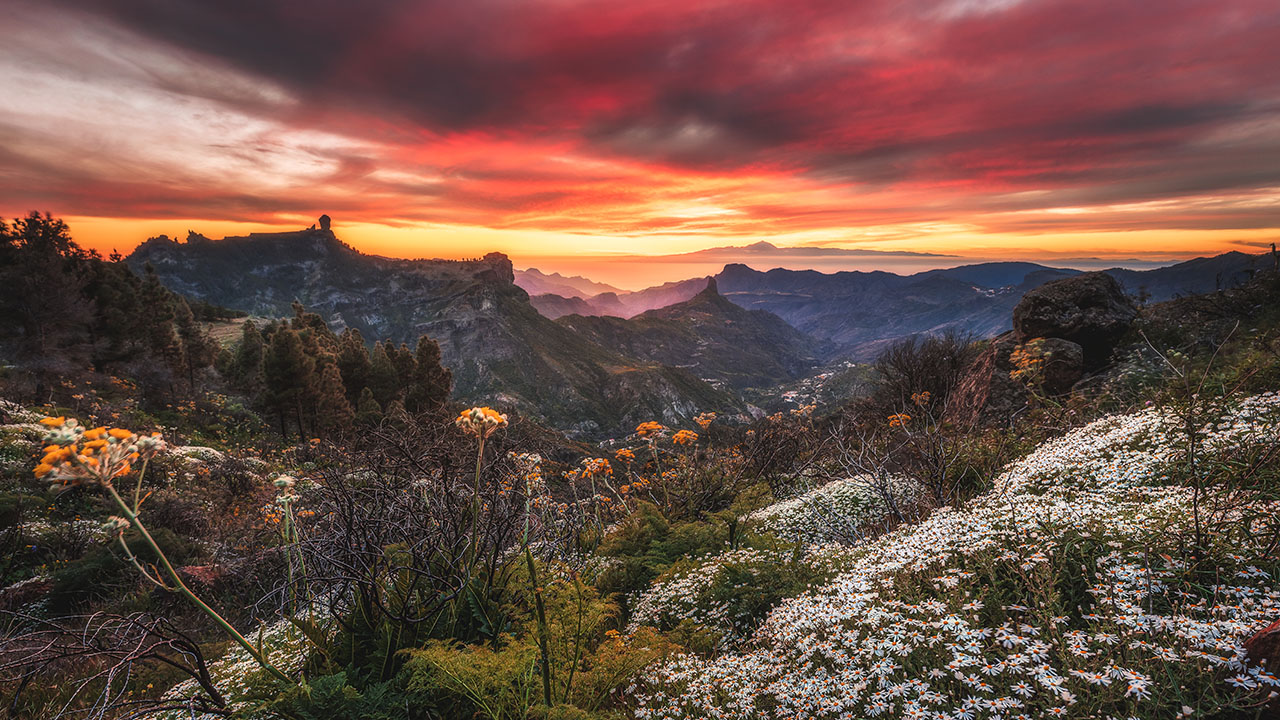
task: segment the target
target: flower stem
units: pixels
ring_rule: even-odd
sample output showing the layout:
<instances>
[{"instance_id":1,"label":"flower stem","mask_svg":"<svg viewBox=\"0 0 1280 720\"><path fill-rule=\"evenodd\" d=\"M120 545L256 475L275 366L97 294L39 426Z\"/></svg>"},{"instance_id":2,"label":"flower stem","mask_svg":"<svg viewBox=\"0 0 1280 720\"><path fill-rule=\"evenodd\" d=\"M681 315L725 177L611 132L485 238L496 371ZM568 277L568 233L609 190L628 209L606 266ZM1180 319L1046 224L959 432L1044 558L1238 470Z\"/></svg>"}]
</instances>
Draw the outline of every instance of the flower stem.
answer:
<instances>
[{"instance_id":1,"label":"flower stem","mask_svg":"<svg viewBox=\"0 0 1280 720\"><path fill-rule=\"evenodd\" d=\"M550 671L550 663L549 650L550 640L544 600L538 580L538 576L529 541L529 503L526 498L526 513L523 543L527 566L533 591L539 632L539 647L541 658L541 672L545 704L550 708L553 704Z\"/></svg>"},{"instance_id":2,"label":"flower stem","mask_svg":"<svg viewBox=\"0 0 1280 720\"><path fill-rule=\"evenodd\" d=\"M473 491L471 535L472 539L470 557L467 563L467 578L469 583L479 554L479 536L480 494L481 471L483 459L485 440L483 433L478 436L478 443Z\"/></svg>"},{"instance_id":3,"label":"flower stem","mask_svg":"<svg viewBox=\"0 0 1280 720\"><path fill-rule=\"evenodd\" d=\"M292 679L274 665L215 610L198 597L189 589L138 517L110 483L103 483L103 486L131 524L136 527L148 545L157 556L166 572L173 581L177 592L185 597L213 620L253 657L258 664L279 680L286 683L301 686L298 682Z\"/></svg>"}]
</instances>

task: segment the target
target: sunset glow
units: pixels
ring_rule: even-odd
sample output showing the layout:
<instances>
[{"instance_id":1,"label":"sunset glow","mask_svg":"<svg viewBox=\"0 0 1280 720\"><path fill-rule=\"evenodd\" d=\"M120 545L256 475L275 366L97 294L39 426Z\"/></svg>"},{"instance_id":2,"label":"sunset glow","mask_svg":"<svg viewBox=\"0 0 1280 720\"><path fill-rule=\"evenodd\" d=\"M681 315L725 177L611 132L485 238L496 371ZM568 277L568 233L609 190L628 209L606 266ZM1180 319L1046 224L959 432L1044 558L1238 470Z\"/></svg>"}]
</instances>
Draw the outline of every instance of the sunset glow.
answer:
<instances>
[{"instance_id":1,"label":"sunset glow","mask_svg":"<svg viewBox=\"0 0 1280 720\"><path fill-rule=\"evenodd\" d=\"M607 266L608 259L634 255L666 256L751 242L951 255L934 265L978 259L1161 261L1233 250L1260 252L1280 235L1280 7L1266 0L1139 2L1060 0L617 2L606 0L347 3L18 0L0 30L0 213L7 217L43 209L67 219L82 245L126 252L148 236L196 231L211 237L306 227L328 212L340 237L365 252L404 257L467 257L501 250L521 265L591 273L627 288L680 277L680 272Z\"/></svg>"}]
</instances>

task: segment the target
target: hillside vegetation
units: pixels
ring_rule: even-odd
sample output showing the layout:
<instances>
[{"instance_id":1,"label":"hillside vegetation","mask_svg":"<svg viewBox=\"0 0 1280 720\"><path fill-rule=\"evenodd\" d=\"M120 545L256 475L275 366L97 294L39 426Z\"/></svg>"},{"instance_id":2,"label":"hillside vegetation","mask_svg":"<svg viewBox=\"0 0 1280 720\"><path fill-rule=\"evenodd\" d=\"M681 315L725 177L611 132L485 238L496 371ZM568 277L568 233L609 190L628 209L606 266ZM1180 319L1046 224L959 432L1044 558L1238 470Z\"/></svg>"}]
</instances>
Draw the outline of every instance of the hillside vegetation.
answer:
<instances>
[{"instance_id":1,"label":"hillside vegetation","mask_svg":"<svg viewBox=\"0 0 1280 720\"><path fill-rule=\"evenodd\" d=\"M1263 270L1236 288L1142 306L1101 273L1059 278L1011 308L1008 333L974 342L960 333L936 334L894 342L847 387L861 388L829 410L778 398L779 412L753 419L700 376L746 385L753 368L721 364L691 337L738 345L766 335L791 346L787 354L753 348L758 363L784 369L810 352L771 317L728 306L713 286L681 310L596 327L630 349L581 357L608 370L599 387L631 373L660 373L667 385L638 383L580 401L628 425L588 444L515 409L532 396L473 407L450 399L458 367L444 364L446 339L374 342L298 302L272 322L239 321L239 333L221 348L206 331L231 313L191 303L143 271L80 251L52 218L33 217L2 229L3 251L52 289L48 307L5 294L3 311L25 321L0 340L6 361L0 378L0 698L5 718L43 718L678 719L1270 718L1280 705L1280 375L1280 274ZM112 315L102 276L149 295L126 324ZM510 333L578 332L543 317ZM668 346L695 361L691 370L666 370ZM631 355L653 354L643 367L621 365Z\"/></svg>"}]
</instances>

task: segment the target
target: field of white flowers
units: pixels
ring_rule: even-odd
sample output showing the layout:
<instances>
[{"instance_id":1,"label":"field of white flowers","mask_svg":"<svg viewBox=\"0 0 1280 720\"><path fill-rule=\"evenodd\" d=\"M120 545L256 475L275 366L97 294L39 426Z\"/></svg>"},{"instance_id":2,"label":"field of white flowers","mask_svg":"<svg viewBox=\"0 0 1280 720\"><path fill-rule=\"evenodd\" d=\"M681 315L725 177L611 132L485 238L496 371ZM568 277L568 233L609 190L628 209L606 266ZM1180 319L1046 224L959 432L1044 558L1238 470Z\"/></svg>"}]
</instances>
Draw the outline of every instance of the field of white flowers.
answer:
<instances>
[{"instance_id":1,"label":"field of white flowers","mask_svg":"<svg viewBox=\"0 0 1280 720\"><path fill-rule=\"evenodd\" d=\"M1258 707L1280 686L1277 676L1248 661L1242 642L1280 616L1280 582L1274 576L1274 548L1261 526L1277 517L1275 503L1234 504L1216 519L1237 531L1210 535L1207 548L1188 553L1184 541L1203 519L1204 492L1170 480L1188 440L1176 416L1151 407L1143 412L1106 418L1052 441L1007 469L989 493L959 508L942 508L917 525L904 526L857 550L848 569L817 589L778 605L741 650L709 659L688 654L651 669L633 688L640 718L772 718L792 720L880 717L949 719L1079 717L1191 718L1209 709ZM1280 429L1280 394L1270 393L1208 410L1200 452L1237 453L1277 440ZM640 603L637 619L656 616L659 598L687 616L713 623L733 622L712 608L682 608L679 597L694 597L718 567L713 561L700 571L669 580ZM813 502L791 500L755 514L783 528L793 517L810 518ZM854 492L845 486L821 492Z\"/></svg>"},{"instance_id":2,"label":"field of white flowers","mask_svg":"<svg viewBox=\"0 0 1280 720\"><path fill-rule=\"evenodd\" d=\"M859 537L865 526L885 520L895 508L909 507L923 492L921 486L909 478L891 475L880 477L862 475L855 477L835 480L792 498L755 511L745 518L748 525L756 529L773 533L786 540L819 544Z\"/></svg>"}]
</instances>

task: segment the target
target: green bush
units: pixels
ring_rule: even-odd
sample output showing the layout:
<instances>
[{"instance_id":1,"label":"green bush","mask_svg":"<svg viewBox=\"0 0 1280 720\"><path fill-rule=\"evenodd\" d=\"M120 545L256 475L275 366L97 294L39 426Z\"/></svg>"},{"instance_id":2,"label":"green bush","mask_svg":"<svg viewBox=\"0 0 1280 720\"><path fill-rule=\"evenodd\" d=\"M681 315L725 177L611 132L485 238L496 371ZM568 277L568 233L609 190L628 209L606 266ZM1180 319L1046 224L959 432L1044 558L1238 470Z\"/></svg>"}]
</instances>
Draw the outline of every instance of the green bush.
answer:
<instances>
[{"instance_id":1,"label":"green bush","mask_svg":"<svg viewBox=\"0 0 1280 720\"><path fill-rule=\"evenodd\" d=\"M126 558L117 543L95 547L84 556L53 573L53 585L48 597L50 614L68 614L85 609L93 604L113 599L144 582ZM185 564L198 555L198 547L194 541L179 536L167 529L152 530L154 540L175 565ZM126 534L126 542L131 552L143 563L157 560L145 542L136 531Z\"/></svg>"}]
</instances>

